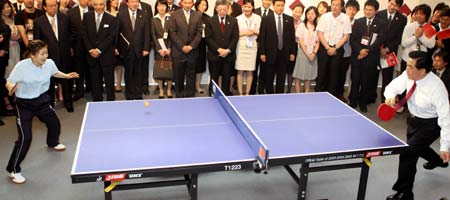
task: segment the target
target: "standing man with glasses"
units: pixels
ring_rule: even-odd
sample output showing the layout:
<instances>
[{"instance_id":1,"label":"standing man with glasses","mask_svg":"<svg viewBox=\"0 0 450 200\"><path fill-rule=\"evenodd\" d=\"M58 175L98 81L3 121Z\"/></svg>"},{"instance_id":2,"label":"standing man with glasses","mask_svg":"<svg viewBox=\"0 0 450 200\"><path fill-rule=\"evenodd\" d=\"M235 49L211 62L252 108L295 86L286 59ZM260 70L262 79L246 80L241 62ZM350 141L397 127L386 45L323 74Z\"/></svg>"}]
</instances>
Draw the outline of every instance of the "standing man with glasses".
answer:
<instances>
[{"instance_id":1,"label":"standing man with glasses","mask_svg":"<svg viewBox=\"0 0 450 200\"><path fill-rule=\"evenodd\" d=\"M208 61L210 66L211 81L213 80L218 83L220 74L222 77L222 89L226 95L232 95L230 85L230 78L234 69L234 64L236 57L236 45L239 38L239 28L236 19L229 15L227 15L229 7L227 0L217 0L215 8L217 14L210 18L206 25L205 36L208 47ZM212 85L210 82L209 92L212 93Z\"/></svg>"},{"instance_id":2,"label":"standing man with glasses","mask_svg":"<svg viewBox=\"0 0 450 200\"><path fill-rule=\"evenodd\" d=\"M340 75L344 69L342 66L342 58L344 54L344 49L342 48L349 39L350 35L352 32L351 22L348 16L341 12L344 7L344 0L331 0L331 12L326 13L321 16L317 26L318 36L321 44L317 55L318 57L318 73L317 75L315 91L320 92L327 91L338 98L339 98L340 88L339 84L340 82Z\"/></svg>"}]
</instances>

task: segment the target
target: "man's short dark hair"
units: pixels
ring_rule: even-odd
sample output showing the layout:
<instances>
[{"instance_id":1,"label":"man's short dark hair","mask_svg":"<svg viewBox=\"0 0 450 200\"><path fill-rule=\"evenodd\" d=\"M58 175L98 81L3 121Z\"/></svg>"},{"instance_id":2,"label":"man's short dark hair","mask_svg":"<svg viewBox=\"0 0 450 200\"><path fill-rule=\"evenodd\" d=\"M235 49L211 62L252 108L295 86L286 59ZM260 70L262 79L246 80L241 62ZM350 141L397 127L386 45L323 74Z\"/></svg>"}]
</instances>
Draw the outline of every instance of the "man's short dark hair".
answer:
<instances>
[{"instance_id":1,"label":"man's short dark hair","mask_svg":"<svg viewBox=\"0 0 450 200\"><path fill-rule=\"evenodd\" d=\"M434 57L432 58L438 57L442 58L443 61L447 63L447 65L450 64L449 58L450 60L448 53L446 51L442 51L442 50L440 51L432 56Z\"/></svg>"},{"instance_id":2,"label":"man's short dark hair","mask_svg":"<svg viewBox=\"0 0 450 200\"><path fill-rule=\"evenodd\" d=\"M284 3L285 3L285 0L273 0L273 4L276 4L274 3L280 1Z\"/></svg>"},{"instance_id":3,"label":"man's short dark hair","mask_svg":"<svg viewBox=\"0 0 450 200\"><path fill-rule=\"evenodd\" d=\"M430 57L426 52L420 51L413 51L408 54L410 58L416 60L416 68L419 69L425 69L427 73L431 71L433 61L432 63L432 61Z\"/></svg>"},{"instance_id":4,"label":"man's short dark hair","mask_svg":"<svg viewBox=\"0 0 450 200\"><path fill-rule=\"evenodd\" d=\"M377 0L367 0L364 5L364 7L369 6L373 7L374 9L375 7L376 12L379 8L379 4Z\"/></svg>"},{"instance_id":5,"label":"man's short dark hair","mask_svg":"<svg viewBox=\"0 0 450 200\"><path fill-rule=\"evenodd\" d=\"M217 0L215 6L216 8L221 5L226 6L228 6L229 5L228 0Z\"/></svg>"},{"instance_id":6,"label":"man's short dark hair","mask_svg":"<svg viewBox=\"0 0 450 200\"><path fill-rule=\"evenodd\" d=\"M340 0L341 1L341 6L343 8L345 7L345 1L344 0ZM331 3L330 4L332 4L333 3L333 1L335 1L335 0L331 0ZM330 6L331 6L331 5Z\"/></svg>"},{"instance_id":7,"label":"man's short dark hair","mask_svg":"<svg viewBox=\"0 0 450 200\"><path fill-rule=\"evenodd\" d=\"M398 7L401 7L403 4L403 0L394 0ZM389 3L391 0L388 0Z\"/></svg>"},{"instance_id":8,"label":"man's short dark hair","mask_svg":"<svg viewBox=\"0 0 450 200\"><path fill-rule=\"evenodd\" d=\"M450 17L450 8L445 8L441 11L440 16L441 17Z\"/></svg>"},{"instance_id":9,"label":"man's short dark hair","mask_svg":"<svg viewBox=\"0 0 450 200\"><path fill-rule=\"evenodd\" d=\"M349 7L353 7L357 9L358 12L360 10L360 6L358 2L359 1L354 0L350 0L345 4L345 8Z\"/></svg>"}]
</instances>

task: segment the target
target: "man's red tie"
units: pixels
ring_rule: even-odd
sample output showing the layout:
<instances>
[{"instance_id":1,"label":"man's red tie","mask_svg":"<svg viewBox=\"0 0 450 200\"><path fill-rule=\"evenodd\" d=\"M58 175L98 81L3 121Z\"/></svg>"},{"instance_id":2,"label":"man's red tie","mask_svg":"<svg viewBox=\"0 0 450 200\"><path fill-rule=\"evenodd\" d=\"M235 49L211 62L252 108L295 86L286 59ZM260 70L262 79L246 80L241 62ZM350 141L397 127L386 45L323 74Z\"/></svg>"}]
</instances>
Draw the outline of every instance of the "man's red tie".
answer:
<instances>
[{"instance_id":1,"label":"man's red tie","mask_svg":"<svg viewBox=\"0 0 450 200\"><path fill-rule=\"evenodd\" d=\"M416 81L414 81L414 83L406 95L398 104L399 107L402 107L409 99L412 95L416 87Z\"/></svg>"},{"instance_id":2,"label":"man's red tie","mask_svg":"<svg viewBox=\"0 0 450 200\"><path fill-rule=\"evenodd\" d=\"M221 32L224 32L224 20L225 19L221 18L221 24L220 22L221 28Z\"/></svg>"}]
</instances>

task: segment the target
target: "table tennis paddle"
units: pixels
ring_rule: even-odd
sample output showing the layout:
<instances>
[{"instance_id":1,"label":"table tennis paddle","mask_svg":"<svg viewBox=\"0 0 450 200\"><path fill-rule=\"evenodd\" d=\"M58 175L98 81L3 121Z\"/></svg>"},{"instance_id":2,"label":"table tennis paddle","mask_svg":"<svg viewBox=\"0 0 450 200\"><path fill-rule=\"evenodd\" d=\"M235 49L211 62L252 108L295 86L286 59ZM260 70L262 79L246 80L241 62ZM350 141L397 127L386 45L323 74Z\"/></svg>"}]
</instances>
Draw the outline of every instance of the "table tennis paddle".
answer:
<instances>
[{"instance_id":1,"label":"table tennis paddle","mask_svg":"<svg viewBox=\"0 0 450 200\"><path fill-rule=\"evenodd\" d=\"M17 82L9 92L8 95L11 96L17 91L19 84L19 82Z\"/></svg>"},{"instance_id":2,"label":"table tennis paddle","mask_svg":"<svg viewBox=\"0 0 450 200\"><path fill-rule=\"evenodd\" d=\"M399 104L395 104L394 106L391 106L387 104L384 103L378 106L377 112L378 118L382 120L383 121L388 121L392 119L395 115L397 110L401 107Z\"/></svg>"}]
</instances>

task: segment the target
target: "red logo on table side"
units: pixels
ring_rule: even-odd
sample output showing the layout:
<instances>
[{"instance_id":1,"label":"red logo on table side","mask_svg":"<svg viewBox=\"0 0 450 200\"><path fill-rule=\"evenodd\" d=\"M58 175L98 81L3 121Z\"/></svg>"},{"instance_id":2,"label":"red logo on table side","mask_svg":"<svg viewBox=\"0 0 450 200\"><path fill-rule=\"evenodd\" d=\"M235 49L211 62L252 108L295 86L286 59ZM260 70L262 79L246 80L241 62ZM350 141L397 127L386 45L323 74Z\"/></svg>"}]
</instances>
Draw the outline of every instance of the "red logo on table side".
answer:
<instances>
[{"instance_id":1,"label":"red logo on table side","mask_svg":"<svg viewBox=\"0 0 450 200\"><path fill-rule=\"evenodd\" d=\"M112 174L106 175L104 180L107 181L120 181L125 179L126 175L125 173L121 174Z\"/></svg>"},{"instance_id":2,"label":"red logo on table side","mask_svg":"<svg viewBox=\"0 0 450 200\"><path fill-rule=\"evenodd\" d=\"M367 152L365 156L365 157L370 158L371 157L380 156L381 155L381 151L376 151L374 152Z\"/></svg>"}]
</instances>

